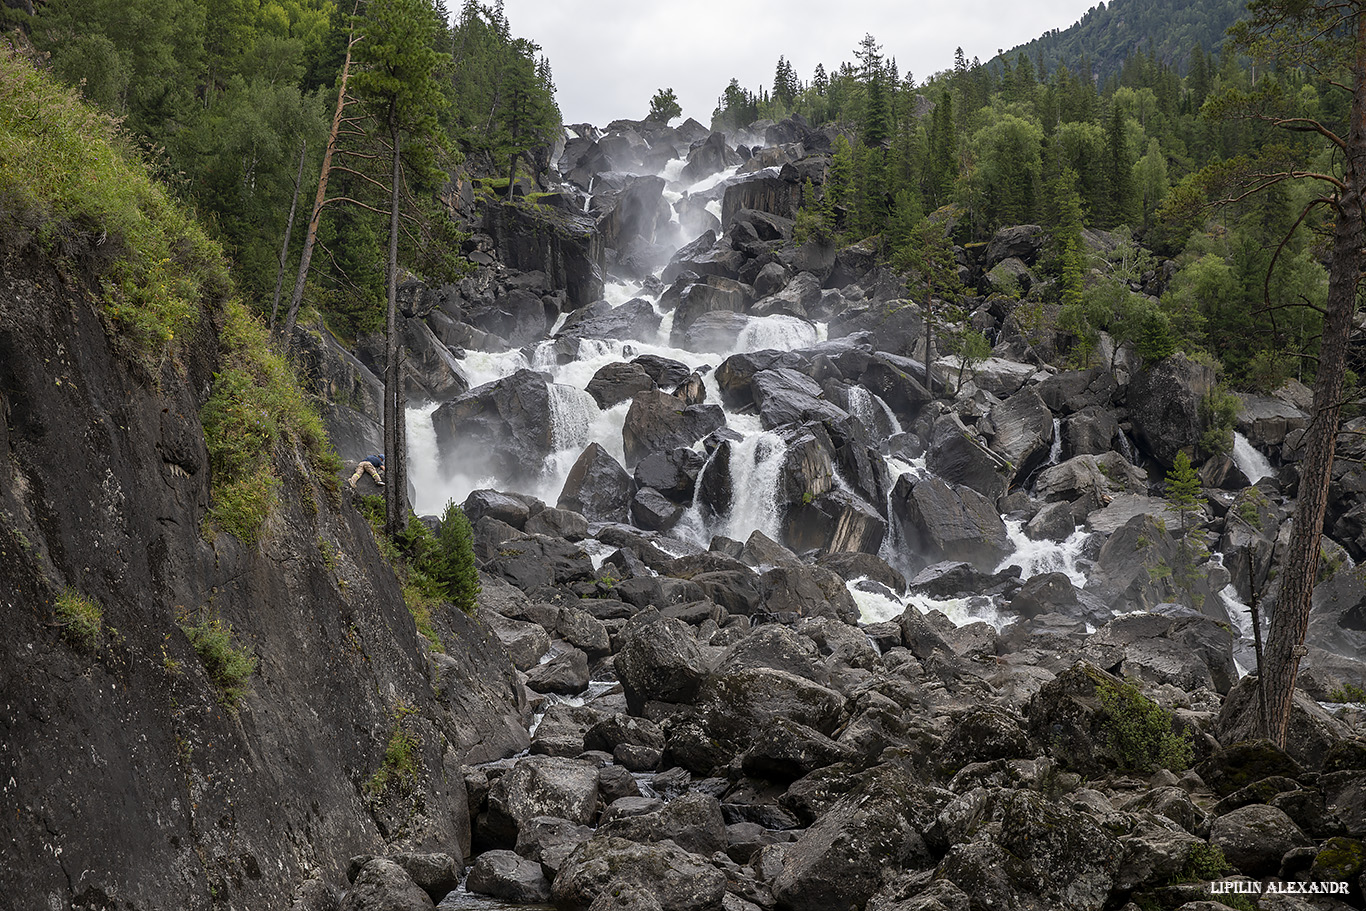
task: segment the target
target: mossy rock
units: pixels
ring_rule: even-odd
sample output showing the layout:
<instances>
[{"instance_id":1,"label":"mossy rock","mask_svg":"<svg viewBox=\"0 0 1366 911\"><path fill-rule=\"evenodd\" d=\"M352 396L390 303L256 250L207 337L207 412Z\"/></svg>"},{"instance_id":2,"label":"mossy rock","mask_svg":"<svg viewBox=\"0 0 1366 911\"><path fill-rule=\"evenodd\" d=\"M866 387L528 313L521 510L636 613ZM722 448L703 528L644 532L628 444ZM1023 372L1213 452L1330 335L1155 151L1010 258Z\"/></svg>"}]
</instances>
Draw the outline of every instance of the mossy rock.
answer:
<instances>
[{"instance_id":1,"label":"mossy rock","mask_svg":"<svg viewBox=\"0 0 1366 911\"><path fill-rule=\"evenodd\" d=\"M1366 843L1360 840L1346 837L1336 837L1328 840L1318 852L1312 866L1310 876L1312 880L1326 882L1334 881L1355 883L1366 871Z\"/></svg>"},{"instance_id":2,"label":"mossy rock","mask_svg":"<svg viewBox=\"0 0 1366 911\"><path fill-rule=\"evenodd\" d=\"M1276 776L1295 779L1304 773L1302 767L1284 751L1268 740L1255 740L1236 743L1220 751L1199 765L1196 771L1211 789L1222 798L1254 783Z\"/></svg>"},{"instance_id":3,"label":"mossy rock","mask_svg":"<svg viewBox=\"0 0 1366 911\"><path fill-rule=\"evenodd\" d=\"M1356 738L1341 741L1333 746L1325 758L1323 770L1325 774L1340 771L1366 771L1366 739Z\"/></svg>"}]
</instances>

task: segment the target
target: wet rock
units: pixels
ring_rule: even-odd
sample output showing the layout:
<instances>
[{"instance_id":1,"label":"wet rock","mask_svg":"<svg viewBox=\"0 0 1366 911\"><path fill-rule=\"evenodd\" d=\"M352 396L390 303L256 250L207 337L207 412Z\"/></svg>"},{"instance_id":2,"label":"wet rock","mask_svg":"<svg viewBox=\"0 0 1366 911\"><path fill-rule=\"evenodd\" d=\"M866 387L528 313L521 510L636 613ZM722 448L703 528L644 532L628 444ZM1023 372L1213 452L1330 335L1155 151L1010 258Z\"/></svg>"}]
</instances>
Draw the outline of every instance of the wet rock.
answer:
<instances>
[{"instance_id":1,"label":"wet rock","mask_svg":"<svg viewBox=\"0 0 1366 911\"><path fill-rule=\"evenodd\" d=\"M817 559L817 564L833 571L847 582L862 578L870 579L884 586L895 594L900 595L906 590L906 581L904 576L875 554L862 552L834 551L821 554Z\"/></svg>"},{"instance_id":2,"label":"wet rock","mask_svg":"<svg viewBox=\"0 0 1366 911\"><path fill-rule=\"evenodd\" d=\"M815 549L823 552L838 551L859 551L870 555L878 552L886 532L886 522L874 509L858 497L844 490L832 490L807 502L803 500L789 504L783 519L783 539L790 547L803 552Z\"/></svg>"},{"instance_id":3,"label":"wet rock","mask_svg":"<svg viewBox=\"0 0 1366 911\"><path fill-rule=\"evenodd\" d=\"M820 385L806 375L790 368L777 368L757 371L751 379L751 392L759 411L763 427L768 430L783 425L813 421L844 422L850 420L848 413L822 398L824 393Z\"/></svg>"},{"instance_id":4,"label":"wet rock","mask_svg":"<svg viewBox=\"0 0 1366 911\"><path fill-rule=\"evenodd\" d=\"M603 410L632 398L638 393L655 388L655 382L642 365L629 362L619 362L606 365L598 370L585 388Z\"/></svg>"},{"instance_id":5,"label":"wet rock","mask_svg":"<svg viewBox=\"0 0 1366 911\"><path fill-rule=\"evenodd\" d=\"M706 461L706 456L690 448L679 447L671 450L651 452L637 463L635 469L635 479L638 487L654 489L675 503L682 505L691 505L698 477Z\"/></svg>"},{"instance_id":6,"label":"wet rock","mask_svg":"<svg viewBox=\"0 0 1366 911\"><path fill-rule=\"evenodd\" d=\"M340 905L341 911L422 911L435 908L435 904L426 892L416 884L400 865L391 860L383 858L371 858L360 869L352 881L352 885L342 899Z\"/></svg>"},{"instance_id":7,"label":"wet rock","mask_svg":"<svg viewBox=\"0 0 1366 911\"><path fill-rule=\"evenodd\" d=\"M858 608L843 581L833 573L816 566L793 564L775 567L761 575L758 589L766 609L774 614L791 613L799 617L829 617L848 623L857 622Z\"/></svg>"},{"instance_id":8,"label":"wet rock","mask_svg":"<svg viewBox=\"0 0 1366 911\"><path fill-rule=\"evenodd\" d=\"M663 494L650 488L640 488L636 493L631 503L630 512L633 523L643 529L655 531L667 531L673 528L684 515L684 507L667 499Z\"/></svg>"},{"instance_id":9,"label":"wet rock","mask_svg":"<svg viewBox=\"0 0 1366 911\"><path fill-rule=\"evenodd\" d=\"M1014 472L1013 466L986 446L973 432L967 429L956 414L941 415L934 425L926 464L933 473L951 484L971 488L992 503L1005 494Z\"/></svg>"},{"instance_id":10,"label":"wet rock","mask_svg":"<svg viewBox=\"0 0 1366 911\"><path fill-rule=\"evenodd\" d=\"M1062 452L1070 457L1080 455L1102 455L1110 451L1121 430L1112 410L1099 406L1089 406L1072 415L1063 422L1062 429L1063 439Z\"/></svg>"},{"instance_id":11,"label":"wet rock","mask_svg":"<svg viewBox=\"0 0 1366 911\"><path fill-rule=\"evenodd\" d=\"M635 492L633 479L602 446L595 442L586 447L568 474L557 504L558 508L578 512L591 522L630 522L631 503Z\"/></svg>"},{"instance_id":12,"label":"wet rock","mask_svg":"<svg viewBox=\"0 0 1366 911\"><path fill-rule=\"evenodd\" d=\"M677 346L687 337L688 330L704 315L722 312L737 314L745 314L754 299L753 287L722 275L705 275L703 279L688 286L681 293L674 311L674 318L671 333L671 343Z\"/></svg>"},{"instance_id":13,"label":"wet rock","mask_svg":"<svg viewBox=\"0 0 1366 911\"><path fill-rule=\"evenodd\" d=\"M665 739L662 731L657 724L646 719L618 713L609 716L596 724L585 734L584 743L586 749L611 752L623 744L661 749L665 746Z\"/></svg>"},{"instance_id":14,"label":"wet rock","mask_svg":"<svg viewBox=\"0 0 1366 911\"><path fill-rule=\"evenodd\" d=\"M581 844L565 861L553 883L552 894L556 907L568 911L585 911L602 893L628 887L653 894L662 911L714 911L721 906L727 878L705 859L668 843L642 844L608 836L596 836Z\"/></svg>"},{"instance_id":15,"label":"wet rock","mask_svg":"<svg viewBox=\"0 0 1366 911\"><path fill-rule=\"evenodd\" d=\"M623 435L627 465L633 467L651 453L690 446L709 434L725 426L725 418L720 405L684 405L681 400L660 390L641 392L636 395L626 416Z\"/></svg>"},{"instance_id":16,"label":"wet rock","mask_svg":"<svg viewBox=\"0 0 1366 911\"><path fill-rule=\"evenodd\" d=\"M992 571L1013 549L1000 516L988 500L972 488L955 487L936 477L918 480L904 474L897 482L891 496L892 508L901 527L903 539L912 557L926 563L951 559L968 561L983 571Z\"/></svg>"},{"instance_id":17,"label":"wet rock","mask_svg":"<svg viewBox=\"0 0 1366 911\"><path fill-rule=\"evenodd\" d=\"M504 522L519 530L523 528L531 513L530 509L524 500L515 496L488 489L479 489L471 492L460 507L472 525L485 516Z\"/></svg>"},{"instance_id":18,"label":"wet rock","mask_svg":"<svg viewBox=\"0 0 1366 911\"><path fill-rule=\"evenodd\" d=\"M466 883L467 890L474 893L488 895L518 904L543 903L550 899L550 885L539 863L522 857L510 850L495 850L485 852L478 857L470 871Z\"/></svg>"},{"instance_id":19,"label":"wet rock","mask_svg":"<svg viewBox=\"0 0 1366 911\"><path fill-rule=\"evenodd\" d=\"M1004 403L993 408L988 415L986 431L991 449L1013 467L1012 485L1020 484L1047 458L1054 439L1053 414L1035 390L1025 389L1011 397Z\"/></svg>"},{"instance_id":20,"label":"wet rock","mask_svg":"<svg viewBox=\"0 0 1366 911\"><path fill-rule=\"evenodd\" d=\"M550 395L544 375L528 370L520 370L509 376L477 388L437 409L431 417L445 466L458 466L472 474L469 465L494 471L514 484L538 478L553 447Z\"/></svg>"},{"instance_id":21,"label":"wet rock","mask_svg":"<svg viewBox=\"0 0 1366 911\"><path fill-rule=\"evenodd\" d=\"M680 175L680 179L687 184L697 183L704 178L740 163L738 155L727 144L723 133L713 132L704 141L689 152L686 163Z\"/></svg>"}]
</instances>

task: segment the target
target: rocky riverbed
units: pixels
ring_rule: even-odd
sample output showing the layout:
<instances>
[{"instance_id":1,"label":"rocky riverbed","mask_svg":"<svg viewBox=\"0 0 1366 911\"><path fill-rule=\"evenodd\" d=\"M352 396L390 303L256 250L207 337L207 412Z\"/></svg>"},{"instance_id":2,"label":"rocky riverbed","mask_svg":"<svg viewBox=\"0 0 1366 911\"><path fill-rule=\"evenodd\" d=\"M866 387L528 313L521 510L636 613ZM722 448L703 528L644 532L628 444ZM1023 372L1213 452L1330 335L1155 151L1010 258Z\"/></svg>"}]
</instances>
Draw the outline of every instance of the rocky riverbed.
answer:
<instances>
[{"instance_id":1,"label":"rocky riverbed","mask_svg":"<svg viewBox=\"0 0 1366 911\"><path fill-rule=\"evenodd\" d=\"M1257 740L1255 662L1247 603L1257 598L1274 620L1274 567L1285 544L1308 392L1294 382L1271 397L1243 396L1234 450L1198 463L1205 494L1189 540L1163 489L1177 452L1194 454L1213 371L1178 354L1151 366L1104 338L1094 365L1068 369L1063 337L1026 326L1002 285L1040 289L1033 267L1046 238L1032 225L1004 229L984 248L957 251L962 279L974 290L965 318L995 343L991 358L961 372L938 325L927 376L923 302L864 245L844 249L793 234L804 187L823 178L832 136L795 119L730 136L640 122L576 128L557 161L562 180L512 204L466 196L483 229L470 240L478 271L457 286L405 288L414 500L427 513L453 498L473 522L483 590L478 619L504 645L525 689L529 743L522 754L462 768L472 824L472 864L461 892L568 909L1050 909L1217 908L1212 881L1264 908L1366 907L1366 759L1362 705L1336 705L1364 683L1359 467L1339 466L1320 585L1288 751ZM334 433L354 455L375 442L375 418L337 408ZM392 865L356 862L344 908L380 907L356 897ZM358 360L324 356L352 388L374 388L364 345ZM1170 271L1157 267L1132 287L1156 295ZM1115 239L1088 231L1093 253L1103 257ZM1266 892L1266 882L1300 884L1301 895Z\"/></svg>"}]
</instances>

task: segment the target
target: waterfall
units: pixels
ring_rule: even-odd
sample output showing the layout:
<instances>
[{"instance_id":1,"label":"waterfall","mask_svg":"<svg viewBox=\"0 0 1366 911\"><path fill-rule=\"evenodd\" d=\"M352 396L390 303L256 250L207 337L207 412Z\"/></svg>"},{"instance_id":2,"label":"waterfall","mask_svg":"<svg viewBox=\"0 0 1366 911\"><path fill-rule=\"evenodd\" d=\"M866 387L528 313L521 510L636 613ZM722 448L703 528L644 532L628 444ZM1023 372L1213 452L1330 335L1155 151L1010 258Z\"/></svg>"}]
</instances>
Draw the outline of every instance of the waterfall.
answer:
<instances>
[{"instance_id":1,"label":"waterfall","mask_svg":"<svg viewBox=\"0 0 1366 911\"><path fill-rule=\"evenodd\" d=\"M1236 586L1231 583L1220 591L1219 595L1230 621L1238 632L1234 645L1234 657L1235 665L1239 678L1243 677L1255 667L1255 641L1252 623L1251 608L1240 601Z\"/></svg>"},{"instance_id":2,"label":"waterfall","mask_svg":"<svg viewBox=\"0 0 1366 911\"><path fill-rule=\"evenodd\" d=\"M1130 440L1122 429L1117 432L1117 440L1120 453L1129 464L1138 465L1136 453Z\"/></svg>"},{"instance_id":3,"label":"waterfall","mask_svg":"<svg viewBox=\"0 0 1366 911\"><path fill-rule=\"evenodd\" d=\"M699 492L695 494L693 504L675 529L676 534L703 547L709 546L712 537L720 535L744 542L756 530L776 540L781 540L781 512L778 502L778 488L787 448L780 436L768 430L746 434L740 441L732 443L729 457L732 500L729 512L709 522L705 520L700 500L700 479L706 472L706 466L699 476Z\"/></svg>"},{"instance_id":4,"label":"waterfall","mask_svg":"<svg viewBox=\"0 0 1366 911\"><path fill-rule=\"evenodd\" d=\"M1242 433L1235 433L1232 454L1234 462L1250 483L1255 484L1263 478L1273 476L1275 472L1266 456L1256 449Z\"/></svg>"},{"instance_id":5,"label":"waterfall","mask_svg":"<svg viewBox=\"0 0 1366 911\"><path fill-rule=\"evenodd\" d=\"M762 317L752 317L738 335L734 352L743 352L769 349L776 350L792 350L813 346L817 340L816 326L807 321L790 315L774 315Z\"/></svg>"},{"instance_id":6,"label":"waterfall","mask_svg":"<svg viewBox=\"0 0 1366 911\"><path fill-rule=\"evenodd\" d=\"M856 385L849 388L849 403L851 414L862 422L869 433L875 439L885 439L903 431L899 421L888 405L880 397L861 386Z\"/></svg>"},{"instance_id":7,"label":"waterfall","mask_svg":"<svg viewBox=\"0 0 1366 911\"><path fill-rule=\"evenodd\" d=\"M1007 533L1016 551L1003 560L994 571L999 572L1014 564L1022 568L1022 580L1043 573L1060 572L1066 574L1077 589L1083 588L1086 583L1085 575L1078 569L1077 561L1090 535L1084 528L1079 528L1062 542L1032 540L1023 532L1024 520L1013 519L1006 521Z\"/></svg>"},{"instance_id":8,"label":"waterfall","mask_svg":"<svg viewBox=\"0 0 1366 911\"><path fill-rule=\"evenodd\" d=\"M937 599L923 595L911 595L907 602L925 614L937 609L957 626L962 626L976 622L988 622L999 631L1015 620L1015 617L1001 614L992 598L986 596L952 599Z\"/></svg>"},{"instance_id":9,"label":"waterfall","mask_svg":"<svg viewBox=\"0 0 1366 911\"><path fill-rule=\"evenodd\" d=\"M1053 417L1053 440L1046 464L1046 466L1051 466L1056 465L1061 461L1062 445L1061 418Z\"/></svg>"}]
</instances>

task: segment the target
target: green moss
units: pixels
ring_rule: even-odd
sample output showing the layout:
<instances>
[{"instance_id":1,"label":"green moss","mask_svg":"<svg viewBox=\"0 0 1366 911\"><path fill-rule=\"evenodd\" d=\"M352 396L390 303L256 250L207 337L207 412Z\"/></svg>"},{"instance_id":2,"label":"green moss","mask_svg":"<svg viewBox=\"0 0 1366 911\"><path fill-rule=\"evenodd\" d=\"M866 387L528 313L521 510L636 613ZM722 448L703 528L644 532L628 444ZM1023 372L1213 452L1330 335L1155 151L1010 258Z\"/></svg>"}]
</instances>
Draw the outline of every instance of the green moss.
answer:
<instances>
[{"instance_id":1,"label":"green moss","mask_svg":"<svg viewBox=\"0 0 1366 911\"><path fill-rule=\"evenodd\" d=\"M218 689L220 703L234 708L246 692L247 681L256 669L257 659L246 649L235 644L231 625L217 618L205 617L195 624L181 623L180 627L190 641L207 673Z\"/></svg>"},{"instance_id":2,"label":"green moss","mask_svg":"<svg viewBox=\"0 0 1366 911\"><path fill-rule=\"evenodd\" d=\"M1097 691L1102 707L1102 727L1122 768L1148 773L1159 767L1179 772L1189 767L1193 756L1193 746L1189 732L1184 732L1179 736L1174 733L1171 715L1155 703L1145 697L1131 684L1098 683Z\"/></svg>"},{"instance_id":3,"label":"green moss","mask_svg":"<svg viewBox=\"0 0 1366 911\"><path fill-rule=\"evenodd\" d=\"M99 645L103 630L103 615L101 606L95 601L71 588L66 588L58 596L55 603L56 624L61 628L63 636L76 647L93 652Z\"/></svg>"},{"instance_id":4,"label":"green moss","mask_svg":"<svg viewBox=\"0 0 1366 911\"><path fill-rule=\"evenodd\" d=\"M1351 881L1362 875L1366 868L1366 844L1359 840L1345 837L1335 837L1329 839L1320 850L1315 858L1312 869L1315 876L1323 881Z\"/></svg>"}]
</instances>

